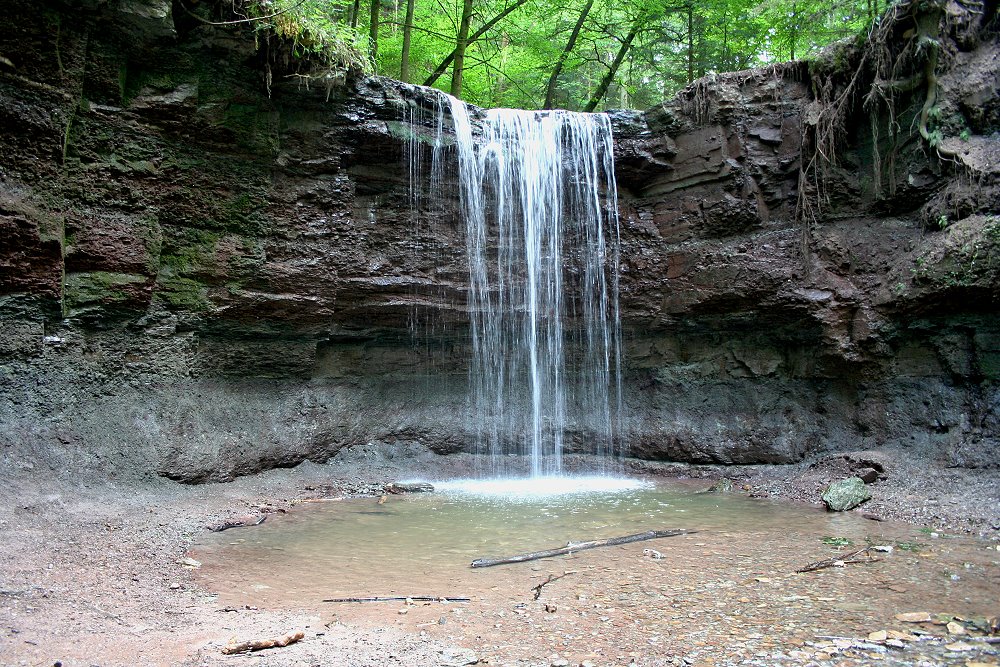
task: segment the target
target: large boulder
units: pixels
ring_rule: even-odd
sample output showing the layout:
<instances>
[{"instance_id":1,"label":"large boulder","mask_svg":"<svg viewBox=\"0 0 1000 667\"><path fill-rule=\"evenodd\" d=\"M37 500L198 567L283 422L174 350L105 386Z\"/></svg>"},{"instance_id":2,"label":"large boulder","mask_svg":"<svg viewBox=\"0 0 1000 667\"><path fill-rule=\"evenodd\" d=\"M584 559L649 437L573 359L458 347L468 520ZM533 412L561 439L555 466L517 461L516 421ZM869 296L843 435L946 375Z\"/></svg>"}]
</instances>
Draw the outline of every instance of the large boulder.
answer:
<instances>
[{"instance_id":1,"label":"large boulder","mask_svg":"<svg viewBox=\"0 0 1000 667\"><path fill-rule=\"evenodd\" d=\"M872 495L862 479L858 477L851 477L830 484L823 492L822 499L830 511L844 511L852 509L870 499Z\"/></svg>"}]
</instances>

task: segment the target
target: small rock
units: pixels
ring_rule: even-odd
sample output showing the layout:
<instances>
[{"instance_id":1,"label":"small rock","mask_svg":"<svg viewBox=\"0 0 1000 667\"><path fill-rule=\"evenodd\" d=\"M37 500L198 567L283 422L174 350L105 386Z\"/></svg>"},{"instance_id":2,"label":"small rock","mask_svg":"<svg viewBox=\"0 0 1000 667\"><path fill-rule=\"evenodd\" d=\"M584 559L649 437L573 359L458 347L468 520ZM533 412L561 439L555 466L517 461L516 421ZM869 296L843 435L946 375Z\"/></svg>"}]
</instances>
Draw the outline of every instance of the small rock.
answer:
<instances>
[{"instance_id":1,"label":"small rock","mask_svg":"<svg viewBox=\"0 0 1000 667\"><path fill-rule=\"evenodd\" d=\"M875 642L886 641L888 638L888 632L884 630L879 631L875 631L868 634L868 640Z\"/></svg>"},{"instance_id":2,"label":"small rock","mask_svg":"<svg viewBox=\"0 0 1000 667\"><path fill-rule=\"evenodd\" d=\"M927 612L906 612L904 613L899 613L895 615L896 620L908 623L920 623L931 622L931 615Z\"/></svg>"},{"instance_id":3,"label":"small rock","mask_svg":"<svg viewBox=\"0 0 1000 667\"><path fill-rule=\"evenodd\" d=\"M409 610L405 608L401 608L403 609L399 609L397 613L400 615L404 615L408 613Z\"/></svg>"},{"instance_id":4,"label":"small rock","mask_svg":"<svg viewBox=\"0 0 1000 667\"><path fill-rule=\"evenodd\" d=\"M174 582L169 585L169 589L172 590L177 590L181 588L181 584Z\"/></svg>"},{"instance_id":5,"label":"small rock","mask_svg":"<svg viewBox=\"0 0 1000 667\"><path fill-rule=\"evenodd\" d=\"M412 482L410 483L398 482L387 484L384 489L387 493L393 494L414 493L427 493L435 491L433 485L423 482Z\"/></svg>"},{"instance_id":6,"label":"small rock","mask_svg":"<svg viewBox=\"0 0 1000 667\"><path fill-rule=\"evenodd\" d=\"M859 477L851 477L831 484L825 489L821 497L829 510L834 511L844 511L853 509L873 496Z\"/></svg>"},{"instance_id":7,"label":"small rock","mask_svg":"<svg viewBox=\"0 0 1000 667\"><path fill-rule=\"evenodd\" d=\"M568 659L562 658L555 658L550 662L551 667L568 667L569 663Z\"/></svg>"},{"instance_id":8,"label":"small rock","mask_svg":"<svg viewBox=\"0 0 1000 667\"><path fill-rule=\"evenodd\" d=\"M864 483L869 484L873 483L878 481L878 473L875 469L869 468L858 471L857 475Z\"/></svg>"},{"instance_id":9,"label":"small rock","mask_svg":"<svg viewBox=\"0 0 1000 667\"><path fill-rule=\"evenodd\" d=\"M946 623L947 632L951 635L963 635L967 634L966 628L960 623L953 621Z\"/></svg>"},{"instance_id":10,"label":"small rock","mask_svg":"<svg viewBox=\"0 0 1000 667\"><path fill-rule=\"evenodd\" d=\"M945 649L952 651L959 652L965 652L974 650L976 648L974 646L965 642L957 642L945 645Z\"/></svg>"},{"instance_id":11,"label":"small rock","mask_svg":"<svg viewBox=\"0 0 1000 667\"><path fill-rule=\"evenodd\" d=\"M479 663L479 658L475 652L469 649L459 648L449 648L441 652L443 660L441 664L445 667L461 667L468 665Z\"/></svg>"},{"instance_id":12,"label":"small rock","mask_svg":"<svg viewBox=\"0 0 1000 667\"><path fill-rule=\"evenodd\" d=\"M705 491L708 493L729 493L733 491L733 482L727 478L722 478Z\"/></svg>"},{"instance_id":13,"label":"small rock","mask_svg":"<svg viewBox=\"0 0 1000 667\"><path fill-rule=\"evenodd\" d=\"M201 567L201 562L195 559L187 557L177 562L181 565L188 568L197 569Z\"/></svg>"}]
</instances>

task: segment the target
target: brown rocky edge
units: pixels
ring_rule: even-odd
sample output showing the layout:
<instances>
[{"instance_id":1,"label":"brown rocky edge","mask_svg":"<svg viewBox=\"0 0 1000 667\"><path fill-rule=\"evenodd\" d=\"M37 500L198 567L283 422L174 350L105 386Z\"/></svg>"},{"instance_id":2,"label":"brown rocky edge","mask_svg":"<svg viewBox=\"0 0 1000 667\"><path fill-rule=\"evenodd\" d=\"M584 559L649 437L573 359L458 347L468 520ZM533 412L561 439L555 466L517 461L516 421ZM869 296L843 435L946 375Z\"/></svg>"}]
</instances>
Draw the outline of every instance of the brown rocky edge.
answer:
<instances>
[{"instance_id":1,"label":"brown rocky edge","mask_svg":"<svg viewBox=\"0 0 1000 667\"><path fill-rule=\"evenodd\" d=\"M286 511L311 498L380 494L386 483L403 477L426 475L431 478L467 475L473 464L468 455L437 456L424 450L375 444L343 450L328 466L306 463L294 468L269 471L224 484L180 485L166 480L138 487L106 483L71 484L57 479L44 487L15 478L0 488L0 505L8 509L0 519L0 615L3 619L0 643L6 664L122 665L131 664L194 665L447 665L454 657L487 652L488 639L456 635L450 643L396 630L391 621L340 624L329 614L273 608L224 610L211 594L197 586L186 552L194 540L211 526L245 516L258 517ZM874 499L859 511L877 513L883 520L912 520L942 533L989 532L995 545L998 534L987 527L1000 525L997 473L914 466L876 452L856 452L811 466L697 466L630 461L628 469L647 475L703 479L705 489L723 473L735 480L735 492L818 502L818 489L827 482L875 465L883 469L872 487ZM290 648L254 656L223 656L221 650L233 637L240 641L282 636L293 630L305 630L306 640ZM718 664L736 664L736 646L726 641L703 650ZM583 460L570 457L569 466L586 465ZM872 535L882 534L878 523L872 522ZM771 638L780 644L783 635L777 630Z\"/></svg>"},{"instance_id":2,"label":"brown rocky edge","mask_svg":"<svg viewBox=\"0 0 1000 667\"><path fill-rule=\"evenodd\" d=\"M0 341L2 466L8 474L141 480L156 474L187 482L221 480L306 460L323 462L343 447L373 441L416 442L441 452L467 450L476 430L464 417L468 347L464 312L464 241L455 214L455 186L446 179L442 197L424 199L412 215L405 146L427 142L435 93L389 80L350 75L307 87L295 71L273 68L270 92L251 34L187 21L162 0L121 3L10 0L0 7L0 21L20 28L0 34L0 53L13 64L0 69L0 309L5 335ZM839 451L885 448L909 457L961 467L995 467L1000 426L1000 326L995 316L1000 290L997 209L997 34L994 18L953 4L908 2L895 5L875 46L840 45L823 58L703 79L651 111L613 113L622 218L620 287L625 350L626 437L636 457L710 464L794 463ZM899 61L899 77L924 71L907 24L938 25L939 59L933 148L917 131L928 88L919 86L894 98L899 136L886 135L888 108L863 104L882 60ZM584 453L594 441L587 432L570 432L566 443Z\"/></svg>"}]
</instances>

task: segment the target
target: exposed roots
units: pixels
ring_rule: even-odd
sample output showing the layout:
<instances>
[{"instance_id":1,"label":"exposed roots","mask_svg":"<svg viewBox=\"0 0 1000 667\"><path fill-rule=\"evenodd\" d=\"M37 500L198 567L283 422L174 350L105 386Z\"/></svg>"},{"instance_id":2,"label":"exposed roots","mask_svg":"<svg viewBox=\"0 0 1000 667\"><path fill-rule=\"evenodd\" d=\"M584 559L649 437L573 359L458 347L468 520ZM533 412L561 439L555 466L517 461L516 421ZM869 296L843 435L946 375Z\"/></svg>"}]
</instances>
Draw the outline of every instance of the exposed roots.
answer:
<instances>
[{"instance_id":1,"label":"exposed roots","mask_svg":"<svg viewBox=\"0 0 1000 667\"><path fill-rule=\"evenodd\" d=\"M968 0L959 5L942 0L904 0L889 7L884 16L871 27L863 45L855 49L843 49L833 55L841 60L828 68L818 67L811 73L814 101L806 111L803 126L803 150L797 216L803 224L803 243L808 245L809 225L815 222L829 203L830 176L837 163L838 146L846 139L848 121L857 111L856 97L866 88L861 107L871 119L874 195L878 198L895 195L895 162L898 148L917 133L937 158L948 160L955 158L955 151L942 145L944 129L934 127L936 115L940 114L938 71L947 58L951 44L947 39L955 16L982 15L982 3ZM908 129L900 123L900 113L909 116L913 98L923 91L923 102ZM853 73L845 81L845 71Z\"/></svg>"}]
</instances>

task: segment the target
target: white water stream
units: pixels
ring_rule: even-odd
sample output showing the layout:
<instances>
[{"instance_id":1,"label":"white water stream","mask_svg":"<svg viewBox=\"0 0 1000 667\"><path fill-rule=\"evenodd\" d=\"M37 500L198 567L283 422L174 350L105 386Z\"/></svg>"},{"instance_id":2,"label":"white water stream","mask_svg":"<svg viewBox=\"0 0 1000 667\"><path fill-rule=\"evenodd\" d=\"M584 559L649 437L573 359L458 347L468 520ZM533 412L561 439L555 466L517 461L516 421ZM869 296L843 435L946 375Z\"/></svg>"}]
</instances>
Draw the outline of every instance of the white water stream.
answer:
<instances>
[{"instance_id":1,"label":"white water stream","mask_svg":"<svg viewBox=\"0 0 1000 667\"><path fill-rule=\"evenodd\" d=\"M570 447L601 455L607 466L598 473L612 472L623 451L619 426L621 409L620 332L617 297L618 221L611 127L606 115L553 111L487 110L476 132L466 104L444 94L438 106L430 188L442 188L444 171L453 169L458 183L461 218L464 222L470 287L468 301L472 350L469 377L469 424L477 439L477 451L489 455L489 476L505 476L520 470L522 457L529 457L532 477L560 475L564 450Z\"/></svg>"}]
</instances>

